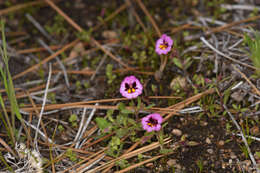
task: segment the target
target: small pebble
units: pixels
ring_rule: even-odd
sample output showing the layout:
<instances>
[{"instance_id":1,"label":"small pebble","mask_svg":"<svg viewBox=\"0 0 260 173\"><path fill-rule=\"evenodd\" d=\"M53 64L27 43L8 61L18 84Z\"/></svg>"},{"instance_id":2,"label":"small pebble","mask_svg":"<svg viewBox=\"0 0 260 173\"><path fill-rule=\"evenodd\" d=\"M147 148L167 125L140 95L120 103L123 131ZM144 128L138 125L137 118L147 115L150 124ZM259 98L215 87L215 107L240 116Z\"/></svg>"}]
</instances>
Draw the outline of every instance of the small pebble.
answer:
<instances>
[{"instance_id":1,"label":"small pebble","mask_svg":"<svg viewBox=\"0 0 260 173\"><path fill-rule=\"evenodd\" d=\"M223 146L225 144L223 140L220 140L218 143L218 145Z\"/></svg>"},{"instance_id":2,"label":"small pebble","mask_svg":"<svg viewBox=\"0 0 260 173\"><path fill-rule=\"evenodd\" d=\"M203 127L208 125L208 122L202 121L200 123L201 127L202 125Z\"/></svg>"},{"instance_id":3,"label":"small pebble","mask_svg":"<svg viewBox=\"0 0 260 173\"><path fill-rule=\"evenodd\" d=\"M211 144L211 140L207 137L206 139L206 143L209 144Z\"/></svg>"},{"instance_id":4,"label":"small pebble","mask_svg":"<svg viewBox=\"0 0 260 173\"><path fill-rule=\"evenodd\" d=\"M182 131L178 129L174 129L172 130L172 134L173 134L177 136L181 136L182 135Z\"/></svg>"},{"instance_id":5,"label":"small pebble","mask_svg":"<svg viewBox=\"0 0 260 173\"><path fill-rule=\"evenodd\" d=\"M245 166L250 166L251 165L251 161L249 160L244 160L246 161L242 161L247 165Z\"/></svg>"},{"instance_id":6,"label":"small pebble","mask_svg":"<svg viewBox=\"0 0 260 173\"><path fill-rule=\"evenodd\" d=\"M231 152L230 155L231 159L236 159L237 157L234 152Z\"/></svg>"},{"instance_id":7,"label":"small pebble","mask_svg":"<svg viewBox=\"0 0 260 173\"><path fill-rule=\"evenodd\" d=\"M171 159L167 161L167 164L168 166L172 166L176 165L176 160L175 159Z\"/></svg>"},{"instance_id":8,"label":"small pebble","mask_svg":"<svg viewBox=\"0 0 260 173\"><path fill-rule=\"evenodd\" d=\"M213 149L207 149L207 151L209 154L213 154L214 153Z\"/></svg>"}]
</instances>

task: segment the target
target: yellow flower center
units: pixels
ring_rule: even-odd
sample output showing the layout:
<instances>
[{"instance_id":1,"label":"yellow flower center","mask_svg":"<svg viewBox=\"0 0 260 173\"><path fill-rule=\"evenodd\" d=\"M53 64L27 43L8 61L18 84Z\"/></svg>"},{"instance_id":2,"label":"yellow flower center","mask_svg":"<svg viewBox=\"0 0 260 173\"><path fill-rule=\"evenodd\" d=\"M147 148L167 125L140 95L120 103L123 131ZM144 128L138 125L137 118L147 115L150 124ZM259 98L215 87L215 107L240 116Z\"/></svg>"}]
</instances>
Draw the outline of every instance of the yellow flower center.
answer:
<instances>
[{"instance_id":1,"label":"yellow flower center","mask_svg":"<svg viewBox=\"0 0 260 173\"><path fill-rule=\"evenodd\" d=\"M158 123L159 122L155 119L153 119L152 117L148 119L150 120L147 121L147 125L151 127L153 127L157 125Z\"/></svg>"},{"instance_id":2,"label":"yellow flower center","mask_svg":"<svg viewBox=\"0 0 260 173\"><path fill-rule=\"evenodd\" d=\"M129 92L127 93L129 94L134 93L136 91L137 87L136 86L136 82L135 82L132 84L125 83L125 91Z\"/></svg>"},{"instance_id":3,"label":"yellow flower center","mask_svg":"<svg viewBox=\"0 0 260 173\"><path fill-rule=\"evenodd\" d=\"M147 123L147 125L150 125L148 126L153 127L155 125L151 123Z\"/></svg>"},{"instance_id":4,"label":"yellow flower center","mask_svg":"<svg viewBox=\"0 0 260 173\"><path fill-rule=\"evenodd\" d=\"M169 46L166 44L161 44L159 47L160 49L164 50Z\"/></svg>"},{"instance_id":5,"label":"yellow flower center","mask_svg":"<svg viewBox=\"0 0 260 173\"><path fill-rule=\"evenodd\" d=\"M134 88L130 88L126 91L130 94L130 93L134 93L135 91L135 89Z\"/></svg>"}]
</instances>

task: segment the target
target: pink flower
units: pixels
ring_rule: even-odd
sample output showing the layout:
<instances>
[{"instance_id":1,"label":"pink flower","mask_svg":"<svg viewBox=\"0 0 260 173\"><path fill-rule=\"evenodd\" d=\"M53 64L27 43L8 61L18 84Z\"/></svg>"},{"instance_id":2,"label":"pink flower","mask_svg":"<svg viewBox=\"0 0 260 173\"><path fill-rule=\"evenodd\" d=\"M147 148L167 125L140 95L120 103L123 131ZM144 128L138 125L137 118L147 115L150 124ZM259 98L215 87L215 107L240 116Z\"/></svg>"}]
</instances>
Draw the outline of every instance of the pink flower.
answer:
<instances>
[{"instance_id":1,"label":"pink flower","mask_svg":"<svg viewBox=\"0 0 260 173\"><path fill-rule=\"evenodd\" d=\"M148 132L155 131L159 131L161 128L161 124L163 120L162 116L161 115L157 113L152 113L154 114L150 114L145 117L142 118L142 123L143 129L147 131Z\"/></svg>"},{"instance_id":2,"label":"pink flower","mask_svg":"<svg viewBox=\"0 0 260 173\"><path fill-rule=\"evenodd\" d=\"M139 80L134 76L127 76L129 77L125 77L125 78L122 82L120 88L120 92L122 95L123 96L129 99L135 98L141 94L142 94L142 91L143 87Z\"/></svg>"},{"instance_id":3,"label":"pink flower","mask_svg":"<svg viewBox=\"0 0 260 173\"><path fill-rule=\"evenodd\" d=\"M161 55L162 54L166 54L170 51L173 44L173 40L168 36L165 34L164 34L157 40L156 45L156 50L155 50L157 54Z\"/></svg>"}]
</instances>

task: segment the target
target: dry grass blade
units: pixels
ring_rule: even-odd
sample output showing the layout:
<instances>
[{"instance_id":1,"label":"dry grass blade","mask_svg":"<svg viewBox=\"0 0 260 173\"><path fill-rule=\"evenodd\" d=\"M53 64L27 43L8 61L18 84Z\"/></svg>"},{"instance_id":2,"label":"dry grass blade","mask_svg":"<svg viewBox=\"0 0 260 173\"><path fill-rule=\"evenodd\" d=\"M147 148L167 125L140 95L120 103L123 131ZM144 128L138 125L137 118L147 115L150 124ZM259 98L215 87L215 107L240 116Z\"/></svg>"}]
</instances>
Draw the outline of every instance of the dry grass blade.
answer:
<instances>
[{"instance_id":1,"label":"dry grass blade","mask_svg":"<svg viewBox=\"0 0 260 173\"><path fill-rule=\"evenodd\" d=\"M108 167L114 164L115 164L116 161L123 159L128 159L138 155L139 154L146 153L144 152L150 151L154 149L159 147L160 145L160 143L159 142L155 142L153 143L148 145L141 148L135 150L131 152L125 154L104 164L93 169L87 172L89 173L93 173L99 171ZM164 138L164 144L166 144L172 141L171 140L170 138L166 138L165 140Z\"/></svg>"},{"instance_id":2,"label":"dry grass blade","mask_svg":"<svg viewBox=\"0 0 260 173\"><path fill-rule=\"evenodd\" d=\"M99 161L104 158L105 154L103 153L99 154L98 156L86 163L81 165L80 167L76 169L76 171L81 173L89 169L90 168Z\"/></svg>"},{"instance_id":3,"label":"dry grass blade","mask_svg":"<svg viewBox=\"0 0 260 173\"><path fill-rule=\"evenodd\" d=\"M25 8L36 5L45 4L43 0L37 0L39 1L30 2L16 5L2 10L0 10L0 16L2 16L12 12L18 11L24 8Z\"/></svg>"},{"instance_id":4,"label":"dry grass blade","mask_svg":"<svg viewBox=\"0 0 260 173\"><path fill-rule=\"evenodd\" d=\"M115 98L113 99L107 99L95 100L79 102L69 103L60 104L56 104L46 105L45 109L48 110L64 108L69 107L78 106L82 105L83 106L90 106L91 108L95 105L88 105L86 104L103 103L115 102L122 101L126 101L130 99L124 98ZM165 98L171 99L174 98L178 98L180 97L168 96L149 96L148 98L154 99ZM171 111L176 107L174 106L175 107L165 108L159 108L153 107L153 109L160 110ZM95 106L98 108L110 108L117 109L116 106L107 106L101 105L99 106ZM25 111L33 111L35 108L29 107L20 108ZM37 107L36 108L38 110L40 110L41 107L39 106ZM129 107L129 109L133 109L133 107ZM181 104L183 103L178 103Z\"/></svg>"},{"instance_id":5,"label":"dry grass blade","mask_svg":"<svg viewBox=\"0 0 260 173\"><path fill-rule=\"evenodd\" d=\"M97 30L98 29L106 22L112 19L122 11L126 9L127 5L125 4L122 5L110 15L106 18L105 18L103 22L94 27L93 30Z\"/></svg>"},{"instance_id":6,"label":"dry grass blade","mask_svg":"<svg viewBox=\"0 0 260 173\"><path fill-rule=\"evenodd\" d=\"M83 29L76 23L67 15L58 7L52 2L49 0L44 0L56 11L71 25L78 31L81 32L83 32ZM103 47L100 43L93 38L91 38L91 42L92 42L100 49L110 57L116 61L124 67L131 69L130 68L127 64L124 63L109 51Z\"/></svg>"},{"instance_id":7,"label":"dry grass blade","mask_svg":"<svg viewBox=\"0 0 260 173\"><path fill-rule=\"evenodd\" d=\"M252 69L259 69L255 67L239 61L228 56L221 52L215 48L207 41L206 40L204 37L202 37L200 38L203 43L204 43L211 49L218 54L234 62L244 66L248 67Z\"/></svg>"},{"instance_id":8,"label":"dry grass blade","mask_svg":"<svg viewBox=\"0 0 260 173\"><path fill-rule=\"evenodd\" d=\"M31 48L22 50L18 50L17 53L20 54L25 54L38 52L43 51L47 51L47 49L43 47L38 47L40 48ZM56 50L62 47L63 46L57 45L51 45L53 46L49 46L51 50Z\"/></svg>"},{"instance_id":9,"label":"dry grass blade","mask_svg":"<svg viewBox=\"0 0 260 173\"><path fill-rule=\"evenodd\" d=\"M159 155L154 157L141 162L130 166L122 170L114 172L117 173L123 173L131 170L135 168L145 164L151 162L164 156L166 155Z\"/></svg>"},{"instance_id":10,"label":"dry grass blade","mask_svg":"<svg viewBox=\"0 0 260 173\"><path fill-rule=\"evenodd\" d=\"M181 102L167 108L173 109L175 110L164 118L164 121L166 121L171 117L176 114L177 114L178 111L188 105L198 100L202 97L206 95L211 94L215 92L215 89L214 88L207 90L194 96L187 99Z\"/></svg>"},{"instance_id":11,"label":"dry grass blade","mask_svg":"<svg viewBox=\"0 0 260 173\"><path fill-rule=\"evenodd\" d=\"M146 8L144 4L143 4L141 0L136 0L136 1L140 7L147 16L155 30L156 30L158 37L160 37L162 35L160 30L158 26L152 17L149 12Z\"/></svg>"},{"instance_id":12,"label":"dry grass blade","mask_svg":"<svg viewBox=\"0 0 260 173\"><path fill-rule=\"evenodd\" d=\"M250 85L253 89L255 93L259 96L260 96L260 92L256 87L250 80L251 79L248 79L246 75L240 71L237 67L234 67L236 66L232 64L232 67L246 80Z\"/></svg>"},{"instance_id":13,"label":"dry grass blade","mask_svg":"<svg viewBox=\"0 0 260 173\"><path fill-rule=\"evenodd\" d=\"M79 162L70 167L60 173L64 173L68 171L69 171L77 166L78 166L85 162L98 155L101 155L101 152L103 155L103 151L104 152L106 148L104 149L103 149L95 153L91 154L91 156L86 158Z\"/></svg>"},{"instance_id":14,"label":"dry grass blade","mask_svg":"<svg viewBox=\"0 0 260 173\"><path fill-rule=\"evenodd\" d=\"M147 30L141 19L134 9L132 4L131 1L132 0L126 0L126 5L127 3L128 8L131 8L131 11L135 17L137 21L140 25L146 34Z\"/></svg>"},{"instance_id":15,"label":"dry grass blade","mask_svg":"<svg viewBox=\"0 0 260 173\"><path fill-rule=\"evenodd\" d=\"M13 79L16 79L21 77L28 73L34 71L32 70L36 70L40 66L55 58L57 56L68 49L75 45L79 42L79 39L77 39L75 40L69 44L65 45L63 48L53 54L46 58L44 60L37 64L18 74L13 77Z\"/></svg>"},{"instance_id":16,"label":"dry grass blade","mask_svg":"<svg viewBox=\"0 0 260 173\"><path fill-rule=\"evenodd\" d=\"M4 146L6 150L12 154L13 156L17 157L17 155L9 146L1 137L0 139L0 144Z\"/></svg>"},{"instance_id":17,"label":"dry grass blade","mask_svg":"<svg viewBox=\"0 0 260 173\"><path fill-rule=\"evenodd\" d=\"M207 32L206 31L206 35L209 35L213 33L220 32L226 29L233 27L233 26L248 22L256 20L260 18L260 14L259 16L255 16L247 18L248 19L241 20L234 22L221 26L214 28Z\"/></svg>"},{"instance_id":18,"label":"dry grass blade","mask_svg":"<svg viewBox=\"0 0 260 173\"><path fill-rule=\"evenodd\" d=\"M245 145L248 153L252 162L254 166L257 171L257 173L260 173L260 169L258 167L256 163L256 161L254 157L248 144L247 140L244 135L242 130L238 123L236 121L234 117L230 112L226 106L227 105L223 105L223 106L227 112L233 122L238 130L239 130L240 134Z\"/></svg>"}]
</instances>

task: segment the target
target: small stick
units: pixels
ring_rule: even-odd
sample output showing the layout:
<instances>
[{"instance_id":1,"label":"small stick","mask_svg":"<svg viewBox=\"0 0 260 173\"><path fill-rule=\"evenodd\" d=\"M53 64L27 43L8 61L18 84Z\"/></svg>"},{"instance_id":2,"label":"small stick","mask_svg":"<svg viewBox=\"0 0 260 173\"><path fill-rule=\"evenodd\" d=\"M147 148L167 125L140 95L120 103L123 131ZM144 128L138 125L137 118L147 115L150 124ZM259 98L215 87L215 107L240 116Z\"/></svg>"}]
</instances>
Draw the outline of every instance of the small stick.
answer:
<instances>
[{"instance_id":1,"label":"small stick","mask_svg":"<svg viewBox=\"0 0 260 173\"><path fill-rule=\"evenodd\" d=\"M241 76L248 82L255 92L256 94L257 92L258 96L260 96L260 92L253 83L249 80L245 74L241 72L238 68L234 67L236 66L232 64L232 67L239 73L240 73Z\"/></svg>"},{"instance_id":2,"label":"small stick","mask_svg":"<svg viewBox=\"0 0 260 173\"><path fill-rule=\"evenodd\" d=\"M260 18L260 15L256 16L250 17L249 18L242 20L241 20L234 22L224 25L214 28L207 32L206 31L206 35L209 35L213 33L222 31L228 28L230 28L236 25L237 25L248 22L256 20Z\"/></svg>"},{"instance_id":3,"label":"small stick","mask_svg":"<svg viewBox=\"0 0 260 173\"><path fill-rule=\"evenodd\" d=\"M55 57L71 47L75 45L79 42L79 39L77 39L75 40L69 44L66 45L61 49L48 57L43 60L39 63L35 65L20 73L14 76L13 79L15 79L19 78L28 73L33 71L39 67L40 66L55 58Z\"/></svg>"},{"instance_id":4,"label":"small stick","mask_svg":"<svg viewBox=\"0 0 260 173\"><path fill-rule=\"evenodd\" d=\"M47 51L45 48L41 47L39 48L32 48L20 50L17 51L18 54L25 54L38 52L43 51ZM53 45L49 46L51 50L56 50L62 47L61 45Z\"/></svg>"},{"instance_id":5,"label":"small stick","mask_svg":"<svg viewBox=\"0 0 260 173\"><path fill-rule=\"evenodd\" d=\"M6 14L17 11L24 8L28 8L27 7L41 4L45 4L44 3L42 0L38 0L38 1L31 2L20 4L13 6L10 7L2 10L0 10L0 16L6 15Z\"/></svg>"},{"instance_id":6,"label":"small stick","mask_svg":"<svg viewBox=\"0 0 260 173\"><path fill-rule=\"evenodd\" d=\"M93 158L92 163L89 164L89 163L90 162L86 163L90 165L86 166L85 168L85 165L83 165L79 168L76 170L80 172L78 173L82 173L89 169L96 164L102 160L105 156L105 154L103 153L101 154L94 159Z\"/></svg>"},{"instance_id":7,"label":"small stick","mask_svg":"<svg viewBox=\"0 0 260 173\"><path fill-rule=\"evenodd\" d=\"M44 95L43 99L44 98L41 110L39 117L38 123L37 125L37 129L39 129L39 127L42 117L42 113L43 113L46 101L48 90L51 78L52 68L51 64L49 64L49 73L48 77L45 91ZM39 152L37 140L38 135L38 131L37 130L35 135L34 142L34 143L37 151Z\"/></svg>"},{"instance_id":8,"label":"small stick","mask_svg":"<svg viewBox=\"0 0 260 173\"><path fill-rule=\"evenodd\" d=\"M260 142L260 138L252 136L245 135L245 137L255 140ZM234 135L242 137L242 135L240 134L234 134Z\"/></svg>"},{"instance_id":9,"label":"small stick","mask_svg":"<svg viewBox=\"0 0 260 173\"><path fill-rule=\"evenodd\" d=\"M259 12L260 8L259 6L251 5L242 5L238 4L234 5L226 4L221 4L221 8L224 8L228 10L247 10L251 11L258 10Z\"/></svg>"},{"instance_id":10,"label":"small stick","mask_svg":"<svg viewBox=\"0 0 260 173\"><path fill-rule=\"evenodd\" d=\"M59 65L62 70L64 76L65 82L67 87L70 88L69 79L67 73L66 68L63 64L59 57L57 55L55 58ZM38 39L38 42L45 48L46 48L49 53L54 54L54 53L49 47L42 39Z\"/></svg>"},{"instance_id":11,"label":"small stick","mask_svg":"<svg viewBox=\"0 0 260 173\"><path fill-rule=\"evenodd\" d=\"M88 171L88 173L93 173L99 171L108 167L113 164L117 161L123 159L128 159L133 157L139 154L141 154L145 152L150 151L157 148L161 146L162 145L158 142L153 142L155 143L152 143L148 145L141 148L135 150L131 152L124 154L123 155L108 162L103 164L103 165L97 167L93 169ZM172 141L170 138L166 138L165 140L164 138L164 144L166 144Z\"/></svg>"},{"instance_id":12,"label":"small stick","mask_svg":"<svg viewBox=\"0 0 260 173\"><path fill-rule=\"evenodd\" d=\"M100 62L96 68L95 72L93 73L90 79L90 81L93 81L96 75L104 63L107 57L107 55L104 55Z\"/></svg>"},{"instance_id":13,"label":"small stick","mask_svg":"<svg viewBox=\"0 0 260 173\"><path fill-rule=\"evenodd\" d=\"M48 140L49 143L53 143L53 141L49 138L41 131L36 127L28 122L24 120L25 124L29 126L42 136L44 138L47 140Z\"/></svg>"},{"instance_id":14,"label":"small stick","mask_svg":"<svg viewBox=\"0 0 260 173\"><path fill-rule=\"evenodd\" d=\"M241 136L244 143L246 147L251 160L254 166L257 171L257 173L260 173L260 169L258 168L254 157L250 149L246 139L241 128L237 122L236 121L232 114L230 113L226 106L226 105L223 104L224 109L225 109L233 122L238 130L239 130Z\"/></svg>"},{"instance_id":15,"label":"small stick","mask_svg":"<svg viewBox=\"0 0 260 173\"><path fill-rule=\"evenodd\" d=\"M155 30L156 30L158 37L160 37L162 35L160 30L158 26L152 17L149 12L146 8L144 4L143 4L141 0L136 0L136 1L140 7L147 16Z\"/></svg>"},{"instance_id":16,"label":"small stick","mask_svg":"<svg viewBox=\"0 0 260 173\"><path fill-rule=\"evenodd\" d=\"M79 141L81 139L87 128L94 115L96 111L95 107L94 110L93 108L83 128L80 134L78 139ZM78 144L77 142L75 149L76 148L79 148L77 147L81 148L82 147L78 145L80 144L78 140ZM97 105L98 105L98 103L94 104Z\"/></svg>"},{"instance_id":17,"label":"small stick","mask_svg":"<svg viewBox=\"0 0 260 173\"><path fill-rule=\"evenodd\" d=\"M79 140L79 136L80 136L82 130L81 130L83 127L83 125L85 121L86 112L87 108L84 108L83 111L81 120L80 125L78 129L78 131L74 139L74 142L77 142L75 146L75 148L78 148L78 142L77 141Z\"/></svg>"},{"instance_id":18,"label":"small stick","mask_svg":"<svg viewBox=\"0 0 260 173\"><path fill-rule=\"evenodd\" d=\"M81 32L83 32L83 29L76 23L67 15L57 6L51 1L49 0L44 0L56 11L71 25L78 31ZM91 42L92 42L100 49L110 57L116 61L123 66L127 68L131 68L126 64L124 63L118 58L109 51L103 47L100 43L93 38L90 38Z\"/></svg>"},{"instance_id":19,"label":"small stick","mask_svg":"<svg viewBox=\"0 0 260 173\"><path fill-rule=\"evenodd\" d=\"M252 69L256 70L259 69L255 67L239 61L228 56L221 52L215 48L207 41L206 40L204 37L200 37L200 40L205 44L211 49L218 54L234 62L247 67Z\"/></svg>"},{"instance_id":20,"label":"small stick","mask_svg":"<svg viewBox=\"0 0 260 173\"><path fill-rule=\"evenodd\" d=\"M140 18L139 15L138 15L133 7L133 6L130 0L126 0L126 3L128 7L129 7L131 12L132 12L135 17L137 21L140 25L144 31L146 33L147 33L147 29Z\"/></svg>"},{"instance_id":21,"label":"small stick","mask_svg":"<svg viewBox=\"0 0 260 173\"><path fill-rule=\"evenodd\" d=\"M157 155L159 156L155 156L151 158L138 163L130 166L119 171L114 172L116 173L124 173L133 169L140 166L153 161L158 159L166 155Z\"/></svg>"},{"instance_id":22,"label":"small stick","mask_svg":"<svg viewBox=\"0 0 260 173\"><path fill-rule=\"evenodd\" d=\"M106 22L112 19L113 18L122 11L126 9L127 5L125 4L122 5L110 15L106 18L105 18L103 22L98 24L98 25L93 28L94 31L98 29Z\"/></svg>"},{"instance_id":23,"label":"small stick","mask_svg":"<svg viewBox=\"0 0 260 173\"><path fill-rule=\"evenodd\" d=\"M56 42L45 30L40 24L40 23L35 20L31 15L27 13L26 15L25 15L28 20L39 30L41 34L43 34L46 38L52 42L56 43Z\"/></svg>"},{"instance_id":24,"label":"small stick","mask_svg":"<svg viewBox=\"0 0 260 173\"><path fill-rule=\"evenodd\" d=\"M0 144L4 146L6 150L12 154L13 156L17 157L17 155L9 146L1 137L0 139Z\"/></svg>"}]
</instances>

